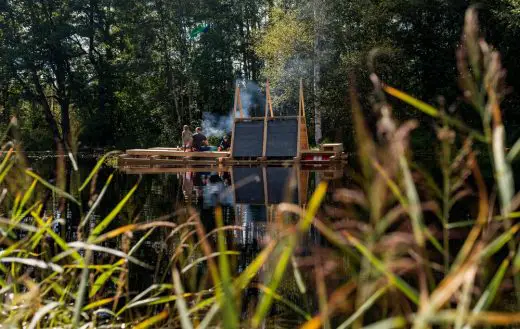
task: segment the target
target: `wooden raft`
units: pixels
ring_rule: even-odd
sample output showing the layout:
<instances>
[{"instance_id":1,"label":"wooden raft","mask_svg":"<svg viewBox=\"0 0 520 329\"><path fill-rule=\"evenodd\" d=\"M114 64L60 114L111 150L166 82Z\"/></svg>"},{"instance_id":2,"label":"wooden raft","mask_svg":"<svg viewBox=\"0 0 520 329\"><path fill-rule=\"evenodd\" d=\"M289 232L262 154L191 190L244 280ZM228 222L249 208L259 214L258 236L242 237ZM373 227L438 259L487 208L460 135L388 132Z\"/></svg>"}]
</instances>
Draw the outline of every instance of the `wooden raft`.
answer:
<instances>
[{"instance_id":1,"label":"wooden raft","mask_svg":"<svg viewBox=\"0 0 520 329\"><path fill-rule=\"evenodd\" d=\"M131 149L126 151L126 153L119 156L119 167L134 166L136 165L141 166L172 165L186 165L195 164L213 166L211 165L217 166L222 161L221 159L229 156L229 152L217 152L213 151L199 152L184 152L183 150L176 148L152 148L148 149Z\"/></svg>"},{"instance_id":2,"label":"wooden raft","mask_svg":"<svg viewBox=\"0 0 520 329\"><path fill-rule=\"evenodd\" d=\"M342 144L322 144L319 150L310 150L309 145L305 111L305 105L302 79L300 82L299 103L298 114L293 116L274 116L271 99L269 81L266 85L266 103L263 117L245 117L240 96L240 89L238 83L235 89L231 143L230 152L218 152L214 151L200 152L186 152L178 148L157 147L146 149L131 149L119 157L119 166L123 168L135 166L141 167L172 166L217 166L222 164L229 165L255 165L259 164L272 165L291 165L299 162L304 165L327 166L345 163L346 159Z\"/></svg>"}]
</instances>

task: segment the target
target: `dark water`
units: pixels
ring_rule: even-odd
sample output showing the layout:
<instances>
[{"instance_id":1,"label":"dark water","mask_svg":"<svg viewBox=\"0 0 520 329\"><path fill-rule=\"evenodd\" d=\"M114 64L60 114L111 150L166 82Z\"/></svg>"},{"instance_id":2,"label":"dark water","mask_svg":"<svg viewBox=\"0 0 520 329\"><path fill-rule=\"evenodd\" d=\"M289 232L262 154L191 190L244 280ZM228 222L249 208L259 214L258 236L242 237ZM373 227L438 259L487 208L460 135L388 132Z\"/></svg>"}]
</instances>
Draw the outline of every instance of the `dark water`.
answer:
<instances>
[{"instance_id":1,"label":"dark water","mask_svg":"<svg viewBox=\"0 0 520 329\"><path fill-rule=\"evenodd\" d=\"M137 183L139 187L108 230L127 224L154 222L160 220L181 224L187 220L186 209L193 209L198 213L206 231L210 232L216 228L214 211L217 204L222 206L225 225L233 225L240 229L227 231L228 250L238 251L238 255L230 256L233 276L237 276L246 268L265 245L266 240L273 236L274 208L283 201L305 207L319 182L325 180L329 181L329 189L324 205L333 204L332 191L338 188L352 186L353 182L348 168L318 169L309 169L297 167L237 167L219 170L164 168L141 168L121 170L104 166L97 175L95 193L99 193L109 176L114 176L98 209L86 227L93 228L118 204ZM172 265L170 261L180 240L170 239L170 230L156 229L139 248L133 256L153 266L153 271L129 263L128 287L131 297L157 283L171 283ZM289 279L282 282L277 292L287 301L293 303L309 314L316 314L319 310L314 283L315 273L303 265L302 270L303 279L309 289L304 295L300 292L292 275L286 275ZM276 302L273 307L265 327L272 328L293 328L303 323L304 319L282 303ZM242 295L242 319L251 318L261 291L255 285L262 284L275 264L267 263L253 283ZM186 292L198 292L208 287L208 269L202 261L184 274L183 281ZM297 258L304 260L306 256L329 244L313 227L296 251ZM81 210L69 206L64 215L67 219L64 233L69 241L77 240L77 228ZM49 157L45 159L30 159L31 166L47 180L54 178L56 158ZM96 163L96 156L82 157L79 163L81 180L85 178ZM201 255L189 252L176 266L180 271ZM470 207L462 206L458 215L461 220L471 219L471 209L477 206L470 202ZM114 263L118 258L100 254L94 259L97 264ZM421 166L430 169L437 160L434 156L428 156ZM57 199L54 194L49 201L49 210L57 214ZM497 308L510 310L510 298L505 296ZM106 247L121 248L121 239L114 239L105 243ZM134 232L131 238L131 245L140 240L146 232ZM106 287L107 293L113 295L116 288L116 281ZM81 199L87 210L89 194L86 190ZM329 290L334 290L335 282L331 280L326 283ZM452 241L452 248L459 249L458 242ZM216 247L215 235L209 241ZM497 265L505 255L498 255ZM492 176L485 169L484 176Z\"/></svg>"},{"instance_id":2,"label":"dark water","mask_svg":"<svg viewBox=\"0 0 520 329\"><path fill-rule=\"evenodd\" d=\"M137 183L139 187L109 229L128 224L165 220L180 224L186 220L184 215L175 216L190 207L198 212L207 233L216 228L214 211L217 204L222 206L225 225L234 225L241 229L228 231L227 236L228 249L240 253L230 258L234 277L240 274L258 254L271 234L269 225L275 221L273 217L275 207L282 202L289 202L304 208L318 183L323 180L329 181L330 191L349 184L342 168L319 169L309 169L297 167L237 167L214 171L201 169L181 170L174 168L140 168L125 170L103 167L97 175L95 193L99 193L110 175L115 175L95 214L87 225L92 230ZM171 260L176 244L180 243L168 238L169 230L158 229L143 243L133 256L153 266L155 270L147 270L129 263L129 289L132 296L157 283L171 283ZM315 291L301 295L291 275L291 280L284 281L278 291L288 301L294 303L310 314L315 314L318 310ZM303 319L280 303L275 303L267 327L292 327L302 323ZM205 264L201 263L188 272L189 276L184 283L186 291L200 291L208 274ZM69 205L66 215L65 235L70 242L76 240L80 210ZM259 296L259 290L253 285L242 294L242 307L243 317L247 318L251 316ZM53 158L31 160L32 167L46 179L52 180L56 166ZM302 257L309 253L313 247L324 243L323 238L312 228L296 253ZM79 162L81 181L85 178L96 163L95 157L83 158ZM116 258L101 254L96 256L96 263L114 263ZM117 239L104 243L106 247L121 248L121 239ZM53 194L49 208L57 215L57 197ZM131 241L134 245L146 232L134 232ZM198 257L188 255L183 264L179 264L179 269ZM83 192L82 197L84 205L88 204L89 192ZM307 273L303 273L304 280L313 281ZM107 288L113 292L117 286L113 284ZM263 275L259 275L258 283L263 283Z\"/></svg>"}]
</instances>

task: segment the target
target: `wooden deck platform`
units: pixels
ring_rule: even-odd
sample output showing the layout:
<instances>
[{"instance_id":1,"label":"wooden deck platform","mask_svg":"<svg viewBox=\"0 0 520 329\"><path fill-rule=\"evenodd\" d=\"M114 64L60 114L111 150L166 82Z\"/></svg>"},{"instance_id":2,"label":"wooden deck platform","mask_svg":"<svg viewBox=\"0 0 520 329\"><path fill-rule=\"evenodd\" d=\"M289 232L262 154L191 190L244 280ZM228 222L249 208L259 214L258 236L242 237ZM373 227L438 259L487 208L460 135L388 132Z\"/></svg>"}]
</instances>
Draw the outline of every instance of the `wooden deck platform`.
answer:
<instances>
[{"instance_id":1,"label":"wooden deck platform","mask_svg":"<svg viewBox=\"0 0 520 329\"><path fill-rule=\"evenodd\" d=\"M219 152L215 151L199 152L188 152L175 148L156 147L148 149L128 149L125 154L120 155L118 159L118 165L122 168L139 166L137 167L178 166L216 166L224 164L227 165L256 165L260 164L271 165L292 165L296 163L318 165L330 165L346 162L346 155L342 153L332 151L314 150L302 150L300 158L250 158L234 159L230 156L230 152Z\"/></svg>"},{"instance_id":2,"label":"wooden deck platform","mask_svg":"<svg viewBox=\"0 0 520 329\"><path fill-rule=\"evenodd\" d=\"M201 158L217 158L228 157L230 153L228 152L218 152L214 151L200 152L186 152L182 150L173 148L155 148L151 149L131 149L126 151L127 156L160 156L180 158L192 157Z\"/></svg>"},{"instance_id":3,"label":"wooden deck platform","mask_svg":"<svg viewBox=\"0 0 520 329\"><path fill-rule=\"evenodd\" d=\"M233 166L192 166L190 167L131 167L121 168L121 171L127 174L170 174L190 172L229 172ZM301 171L310 172L320 172L324 174L327 178L340 176L343 171L341 167L334 167L326 166L328 167L318 166L305 166L301 165L299 167Z\"/></svg>"}]
</instances>

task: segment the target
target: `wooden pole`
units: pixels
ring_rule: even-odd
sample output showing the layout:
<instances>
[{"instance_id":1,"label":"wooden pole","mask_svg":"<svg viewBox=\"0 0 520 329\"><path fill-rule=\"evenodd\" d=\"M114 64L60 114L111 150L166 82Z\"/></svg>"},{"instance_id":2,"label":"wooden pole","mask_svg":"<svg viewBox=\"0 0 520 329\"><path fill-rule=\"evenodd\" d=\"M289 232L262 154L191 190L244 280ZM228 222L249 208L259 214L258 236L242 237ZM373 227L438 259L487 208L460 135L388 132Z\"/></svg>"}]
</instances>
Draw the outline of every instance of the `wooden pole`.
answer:
<instances>
[{"instance_id":1,"label":"wooden pole","mask_svg":"<svg viewBox=\"0 0 520 329\"><path fill-rule=\"evenodd\" d=\"M303 81L304 80L300 79L300 93L299 100L300 98L299 107L300 112L299 115L305 117L305 105L304 100L303 85Z\"/></svg>"},{"instance_id":2,"label":"wooden pole","mask_svg":"<svg viewBox=\"0 0 520 329\"><path fill-rule=\"evenodd\" d=\"M297 118L298 123L297 124L298 128L297 135L297 152L296 156L297 160L300 160L301 158L301 150L302 126L302 116L300 115L298 115L298 120Z\"/></svg>"},{"instance_id":3,"label":"wooden pole","mask_svg":"<svg viewBox=\"0 0 520 329\"><path fill-rule=\"evenodd\" d=\"M243 108L241 100L240 89L237 83L237 92L238 106L240 113L240 117L243 118L244 118L244 115Z\"/></svg>"},{"instance_id":4,"label":"wooden pole","mask_svg":"<svg viewBox=\"0 0 520 329\"><path fill-rule=\"evenodd\" d=\"M268 210L268 195L267 176L267 170L266 166L262 166L263 183L264 193L264 205L266 206L266 210Z\"/></svg>"},{"instance_id":5,"label":"wooden pole","mask_svg":"<svg viewBox=\"0 0 520 329\"><path fill-rule=\"evenodd\" d=\"M267 136L267 128L268 122L267 118L268 104L268 96L269 84L267 81L266 94L266 103L264 113L264 121L263 140L263 147L262 156L265 160L266 156L266 152Z\"/></svg>"},{"instance_id":6,"label":"wooden pole","mask_svg":"<svg viewBox=\"0 0 520 329\"><path fill-rule=\"evenodd\" d=\"M274 117L274 115L272 107L272 101L270 91L270 85L268 80L267 79L266 88L266 111L267 109L267 105L269 108L271 118L272 117Z\"/></svg>"},{"instance_id":7,"label":"wooden pole","mask_svg":"<svg viewBox=\"0 0 520 329\"><path fill-rule=\"evenodd\" d=\"M231 138L231 142L230 153L231 159L233 156L233 152L235 136L235 132L236 116L237 103L239 99L240 95L238 83L237 84L235 90L235 96L233 114L232 127ZM241 107L241 102L240 105ZM242 115L242 110L241 113Z\"/></svg>"},{"instance_id":8,"label":"wooden pole","mask_svg":"<svg viewBox=\"0 0 520 329\"><path fill-rule=\"evenodd\" d=\"M233 120L236 116L236 112L238 103L239 87L237 82L235 89L234 101L233 114Z\"/></svg>"}]
</instances>

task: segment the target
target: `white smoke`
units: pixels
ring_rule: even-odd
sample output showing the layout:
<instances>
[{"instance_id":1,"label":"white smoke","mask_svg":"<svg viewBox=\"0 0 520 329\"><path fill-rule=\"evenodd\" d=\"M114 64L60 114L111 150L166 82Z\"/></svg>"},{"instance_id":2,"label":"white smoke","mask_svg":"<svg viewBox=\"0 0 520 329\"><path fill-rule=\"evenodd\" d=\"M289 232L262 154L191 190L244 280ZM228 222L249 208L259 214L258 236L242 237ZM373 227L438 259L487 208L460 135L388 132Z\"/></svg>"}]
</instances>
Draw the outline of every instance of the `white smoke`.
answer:
<instances>
[{"instance_id":1,"label":"white smoke","mask_svg":"<svg viewBox=\"0 0 520 329\"><path fill-rule=\"evenodd\" d=\"M263 109L263 104L265 104L265 97L256 83L252 81L241 81L237 81L240 87L240 94L244 116L245 117L250 117L250 115L260 115L257 109ZM231 133L233 122L233 109L226 115L220 115L208 112L204 112L202 115L202 121L201 126L204 135L208 137L215 136L219 137ZM237 116L241 115L237 107Z\"/></svg>"}]
</instances>

